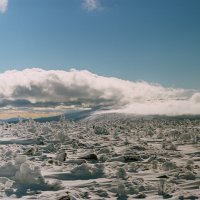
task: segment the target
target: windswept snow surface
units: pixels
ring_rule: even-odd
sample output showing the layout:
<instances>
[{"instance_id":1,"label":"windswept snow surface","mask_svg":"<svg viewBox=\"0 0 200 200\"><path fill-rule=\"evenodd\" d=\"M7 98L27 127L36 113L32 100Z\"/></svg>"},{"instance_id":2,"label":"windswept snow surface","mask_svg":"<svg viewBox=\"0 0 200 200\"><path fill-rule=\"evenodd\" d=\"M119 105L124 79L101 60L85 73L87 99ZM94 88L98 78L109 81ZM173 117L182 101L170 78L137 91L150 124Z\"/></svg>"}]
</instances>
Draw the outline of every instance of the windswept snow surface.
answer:
<instances>
[{"instance_id":1,"label":"windswept snow surface","mask_svg":"<svg viewBox=\"0 0 200 200\"><path fill-rule=\"evenodd\" d=\"M132 115L114 114L101 114L74 122L63 118L59 121L54 121L42 123L31 120L14 124L3 122L0 125L0 131L1 135L0 142L0 199L20 199L61 200L68 199L72 200L81 199L103 200L110 199L118 199L127 200L142 198L154 200L159 199L200 199L200 119L196 118L156 117L137 117Z\"/></svg>"}]
</instances>

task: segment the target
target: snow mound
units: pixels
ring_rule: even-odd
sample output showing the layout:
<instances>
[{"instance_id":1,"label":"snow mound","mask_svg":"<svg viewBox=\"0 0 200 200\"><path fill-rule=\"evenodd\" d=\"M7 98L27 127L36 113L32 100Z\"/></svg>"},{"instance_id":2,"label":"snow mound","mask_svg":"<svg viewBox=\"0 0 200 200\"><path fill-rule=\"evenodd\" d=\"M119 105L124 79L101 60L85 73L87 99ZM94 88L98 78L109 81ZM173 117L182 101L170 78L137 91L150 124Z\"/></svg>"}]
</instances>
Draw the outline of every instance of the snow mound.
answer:
<instances>
[{"instance_id":1,"label":"snow mound","mask_svg":"<svg viewBox=\"0 0 200 200\"><path fill-rule=\"evenodd\" d=\"M95 164L95 165L83 163L79 166L74 167L71 171L71 173L75 175L75 176L86 177L102 177L104 174L104 165L102 164Z\"/></svg>"}]
</instances>

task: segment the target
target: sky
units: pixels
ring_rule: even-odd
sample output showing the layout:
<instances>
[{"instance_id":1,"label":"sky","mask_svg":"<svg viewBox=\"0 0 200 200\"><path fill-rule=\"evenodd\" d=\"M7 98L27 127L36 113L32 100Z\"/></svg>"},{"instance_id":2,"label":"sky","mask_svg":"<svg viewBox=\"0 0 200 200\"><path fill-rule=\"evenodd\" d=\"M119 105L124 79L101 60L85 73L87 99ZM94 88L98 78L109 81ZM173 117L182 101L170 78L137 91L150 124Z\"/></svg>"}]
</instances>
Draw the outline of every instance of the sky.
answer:
<instances>
[{"instance_id":1,"label":"sky","mask_svg":"<svg viewBox=\"0 0 200 200\"><path fill-rule=\"evenodd\" d=\"M87 70L95 74L109 77L111 76L126 80L135 81L146 81L150 83L158 83L166 87L193 89L199 90L200 86L199 76L200 72L200 0L0 0L0 73L13 69L20 70L33 67L48 70L62 70L66 71L72 68L79 70Z\"/></svg>"},{"instance_id":2,"label":"sky","mask_svg":"<svg viewBox=\"0 0 200 200\"><path fill-rule=\"evenodd\" d=\"M194 0L0 0L0 118L16 117L17 113L33 116L43 116L61 113L70 109L106 108L107 112L120 112L149 115L154 114L167 115L200 114L200 83L199 79L200 69L200 0Z\"/></svg>"}]
</instances>

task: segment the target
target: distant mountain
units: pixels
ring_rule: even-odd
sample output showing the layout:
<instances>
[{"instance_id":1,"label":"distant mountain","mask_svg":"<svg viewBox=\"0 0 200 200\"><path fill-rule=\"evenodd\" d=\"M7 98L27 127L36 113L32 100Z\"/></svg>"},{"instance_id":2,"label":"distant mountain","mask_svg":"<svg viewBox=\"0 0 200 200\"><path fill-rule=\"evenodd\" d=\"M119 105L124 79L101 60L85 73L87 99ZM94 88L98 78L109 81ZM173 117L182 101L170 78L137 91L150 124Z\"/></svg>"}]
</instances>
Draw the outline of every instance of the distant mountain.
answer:
<instances>
[{"instance_id":1,"label":"distant mountain","mask_svg":"<svg viewBox=\"0 0 200 200\"><path fill-rule=\"evenodd\" d=\"M196 120L196 119L200 120L200 115L180 115L176 116L158 115L140 115L121 113L109 113L93 114L97 111L101 111L105 109L101 107L96 107L91 109L85 110L70 110L65 112L64 114L64 118L67 120L78 121L80 120L97 121L105 120L105 118L110 119L117 119L122 118L124 119L129 118L133 118L137 119L140 118L146 120L156 119L169 120L188 120L186 119L192 120ZM44 122L59 121L63 115L59 115L55 116L43 117L34 119L34 121L39 122ZM19 122L19 118L9 118L11 119L1 120L0 121L2 122L13 123L17 123ZM22 121L27 121L30 119L26 118L21 118Z\"/></svg>"},{"instance_id":2,"label":"distant mountain","mask_svg":"<svg viewBox=\"0 0 200 200\"><path fill-rule=\"evenodd\" d=\"M196 119L200 120L200 115L178 115L174 116L160 115L154 115L153 118L156 119L164 119L168 120L166 119L175 120L187 120L185 119L194 120L198 120Z\"/></svg>"},{"instance_id":3,"label":"distant mountain","mask_svg":"<svg viewBox=\"0 0 200 200\"><path fill-rule=\"evenodd\" d=\"M82 119L86 118L93 114L93 113L99 109L98 107L95 108L87 110L73 110L69 111L64 114L65 119L68 120L78 121ZM35 121L40 122L54 121L58 121L60 120L62 115L58 115L58 116L45 117L34 119Z\"/></svg>"},{"instance_id":4,"label":"distant mountain","mask_svg":"<svg viewBox=\"0 0 200 200\"><path fill-rule=\"evenodd\" d=\"M18 123L20 120L24 121L29 119L23 118L22 117L19 121L19 118L8 118L10 119L0 120L0 122L14 123Z\"/></svg>"},{"instance_id":5,"label":"distant mountain","mask_svg":"<svg viewBox=\"0 0 200 200\"><path fill-rule=\"evenodd\" d=\"M65 112L64 115L65 119L68 120L78 121L88 117L90 116L96 111L100 109L100 107L96 107L91 109L85 110L70 110ZM34 119L34 121L39 122L43 122L58 121L60 120L62 115L59 115L55 116L43 117ZM19 118L9 118L11 119L0 120L2 122L13 123L17 123L19 122ZM26 118L23 118L20 120L24 121L28 121L30 119Z\"/></svg>"}]
</instances>

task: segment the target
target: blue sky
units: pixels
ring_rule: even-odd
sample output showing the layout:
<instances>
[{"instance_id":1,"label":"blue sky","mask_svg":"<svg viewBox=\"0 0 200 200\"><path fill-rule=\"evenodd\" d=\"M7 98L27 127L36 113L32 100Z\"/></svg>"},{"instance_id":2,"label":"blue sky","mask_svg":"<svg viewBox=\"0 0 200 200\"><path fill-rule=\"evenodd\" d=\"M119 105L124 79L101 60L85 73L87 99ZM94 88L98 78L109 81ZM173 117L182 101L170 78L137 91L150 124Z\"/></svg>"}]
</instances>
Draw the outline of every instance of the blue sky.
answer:
<instances>
[{"instance_id":1,"label":"blue sky","mask_svg":"<svg viewBox=\"0 0 200 200\"><path fill-rule=\"evenodd\" d=\"M0 0L0 72L12 69L16 69L20 70L29 67L39 67L45 69L62 69L67 70L71 68L82 69L86 69L99 75L119 77L123 79L134 80L144 80L150 82L159 83L166 86L189 88L199 89L200 85L199 77L200 71L200 0L87 0L8 0L8 6L5 5L6 0Z\"/></svg>"}]
</instances>

